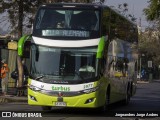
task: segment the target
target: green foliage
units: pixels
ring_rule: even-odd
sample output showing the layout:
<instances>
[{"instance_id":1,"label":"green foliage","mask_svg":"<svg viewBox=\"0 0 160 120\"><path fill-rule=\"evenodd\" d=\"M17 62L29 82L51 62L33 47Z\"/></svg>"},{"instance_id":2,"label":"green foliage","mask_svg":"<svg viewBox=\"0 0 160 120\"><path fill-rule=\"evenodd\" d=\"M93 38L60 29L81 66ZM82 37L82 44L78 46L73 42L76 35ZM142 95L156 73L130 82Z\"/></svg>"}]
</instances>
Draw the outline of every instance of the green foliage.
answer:
<instances>
[{"instance_id":1,"label":"green foliage","mask_svg":"<svg viewBox=\"0 0 160 120\"><path fill-rule=\"evenodd\" d=\"M141 52L144 52L145 51L148 56L153 60L154 64L159 65L160 65L160 52L159 48L160 44L160 31L159 33L160 29L160 0L149 0L148 3L149 3L148 7L143 10L145 15L146 15L147 20L150 21L150 26L152 27L146 28L145 34L143 33L140 38L140 42L139 44Z\"/></svg>"},{"instance_id":2,"label":"green foliage","mask_svg":"<svg viewBox=\"0 0 160 120\"><path fill-rule=\"evenodd\" d=\"M127 11L128 13L128 4L126 3L122 3L124 4L120 4L119 3L118 8L122 14L126 14Z\"/></svg>"},{"instance_id":3,"label":"green foliage","mask_svg":"<svg viewBox=\"0 0 160 120\"><path fill-rule=\"evenodd\" d=\"M148 7L144 9L144 12L146 16L147 20L151 21L156 20L158 20L160 17L160 0L149 0L148 4L149 2L149 6Z\"/></svg>"},{"instance_id":4,"label":"green foliage","mask_svg":"<svg viewBox=\"0 0 160 120\"><path fill-rule=\"evenodd\" d=\"M136 22L136 17L135 19L134 15L128 14L128 6L130 6L126 3L122 3L124 4L119 4L118 7L118 11L129 19L134 22Z\"/></svg>"},{"instance_id":5,"label":"green foliage","mask_svg":"<svg viewBox=\"0 0 160 120\"><path fill-rule=\"evenodd\" d=\"M10 26L11 32L15 33L19 33L19 36L21 36L23 32L24 29L26 31L27 28L31 28L31 25L33 21L34 12L35 13L39 5L46 2L46 0L1 0L0 3L1 1L0 13L7 12L8 14L8 18L6 18L6 21L9 17L9 22L11 23Z\"/></svg>"},{"instance_id":6,"label":"green foliage","mask_svg":"<svg viewBox=\"0 0 160 120\"><path fill-rule=\"evenodd\" d=\"M141 33L139 37L139 49L140 53L145 53L145 57L146 55L148 60L153 60L153 62L155 65L159 65L160 63L160 51L159 49L160 43L158 35L158 31L154 31L156 30L153 28L148 28L145 32Z\"/></svg>"}]
</instances>

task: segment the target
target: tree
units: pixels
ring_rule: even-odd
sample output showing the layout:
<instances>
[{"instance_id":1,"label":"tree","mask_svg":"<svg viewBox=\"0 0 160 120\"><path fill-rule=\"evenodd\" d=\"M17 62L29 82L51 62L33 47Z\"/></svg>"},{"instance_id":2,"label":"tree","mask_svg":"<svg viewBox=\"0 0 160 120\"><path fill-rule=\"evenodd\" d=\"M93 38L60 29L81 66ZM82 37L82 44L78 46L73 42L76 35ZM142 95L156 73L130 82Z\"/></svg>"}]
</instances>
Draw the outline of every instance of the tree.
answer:
<instances>
[{"instance_id":1,"label":"tree","mask_svg":"<svg viewBox=\"0 0 160 120\"><path fill-rule=\"evenodd\" d=\"M156 31L160 31L160 4L160 0L151 0L147 3L149 3L149 6L143 10L146 16L147 20L151 22L152 24L152 28L153 26L155 31ZM158 34L158 36L157 34L159 41L160 39L160 32Z\"/></svg>"},{"instance_id":2,"label":"tree","mask_svg":"<svg viewBox=\"0 0 160 120\"><path fill-rule=\"evenodd\" d=\"M2 13L6 11L7 11L9 18L9 20L11 24L12 32L17 33L18 33L18 38L20 38L21 37L23 33L23 29L25 29L31 27L32 19L33 19L32 15L33 15L38 6L44 2L47 2L44 0L0 0L1 4L0 8L0 12ZM23 70L22 61L20 56L17 57L17 62L19 75L18 80L19 82L18 87L20 87L22 86L23 76ZM6 19L8 19L7 17Z\"/></svg>"},{"instance_id":3,"label":"tree","mask_svg":"<svg viewBox=\"0 0 160 120\"><path fill-rule=\"evenodd\" d=\"M126 14L127 11L128 13L128 4L126 3L122 3L124 4L119 4L118 7L119 11L124 15Z\"/></svg>"},{"instance_id":4,"label":"tree","mask_svg":"<svg viewBox=\"0 0 160 120\"><path fill-rule=\"evenodd\" d=\"M6 39L11 37L8 35L0 35L0 39Z\"/></svg>"},{"instance_id":5,"label":"tree","mask_svg":"<svg viewBox=\"0 0 160 120\"><path fill-rule=\"evenodd\" d=\"M158 38L159 31L155 30L155 28L153 27L151 28L147 28L144 32L143 31L139 37L139 52L141 53L145 53L145 55L149 57L147 57L148 61L149 59L152 60L155 65L159 65L160 63L160 53L159 49L160 43L159 36Z\"/></svg>"},{"instance_id":6,"label":"tree","mask_svg":"<svg viewBox=\"0 0 160 120\"><path fill-rule=\"evenodd\" d=\"M134 22L136 22L136 17L135 19L134 15L128 14L128 9L129 11L128 6L130 6L126 3L122 3L124 4L119 4L118 7L118 11L123 15L129 19Z\"/></svg>"},{"instance_id":7,"label":"tree","mask_svg":"<svg viewBox=\"0 0 160 120\"><path fill-rule=\"evenodd\" d=\"M1 1L0 13L2 13L6 11L8 13L8 17L10 17L5 19L9 19L10 25L10 29L12 29L11 32L16 33L18 33L18 37L21 37L23 33L24 28L26 30L27 28L31 28L31 24L33 20L33 17L32 17L35 12L35 11L40 4L44 2L44 0L1 0L0 3Z\"/></svg>"},{"instance_id":8,"label":"tree","mask_svg":"<svg viewBox=\"0 0 160 120\"><path fill-rule=\"evenodd\" d=\"M149 0L149 2L148 0L149 6L143 10L146 16L147 20L151 21L158 20L159 20L160 16L160 0Z\"/></svg>"},{"instance_id":9,"label":"tree","mask_svg":"<svg viewBox=\"0 0 160 120\"><path fill-rule=\"evenodd\" d=\"M160 29L160 0L149 0L148 3L149 3L148 7L143 10L145 15L146 15L147 20L150 21L150 25L151 25L150 27L146 28L145 32L140 39L140 50L143 51L145 50L147 55L148 54L151 58L149 59L152 59L154 63L154 64L159 65L160 63L160 53L158 49L159 49L160 43L160 31L159 33Z\"/></svg>"}]
</instances>

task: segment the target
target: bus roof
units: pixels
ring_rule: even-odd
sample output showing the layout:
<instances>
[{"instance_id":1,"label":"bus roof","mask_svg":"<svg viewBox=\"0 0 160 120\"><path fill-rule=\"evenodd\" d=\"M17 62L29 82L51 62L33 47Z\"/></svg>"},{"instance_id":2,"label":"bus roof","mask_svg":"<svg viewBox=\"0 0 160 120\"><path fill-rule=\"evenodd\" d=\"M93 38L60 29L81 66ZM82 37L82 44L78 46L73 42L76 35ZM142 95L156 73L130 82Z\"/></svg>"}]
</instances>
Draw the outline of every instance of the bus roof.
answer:
<instances>
[{"instance_id":1,"label":"bus roof","mask_svg":"<svg viewBox=\"0 0 160 120\"><path fill-rule=\"evenodd\" d=\"M44 8L42 7L49 8L54 8L52 7L57 8L76 8L91 9L104 9L102 8L108 7L108 8L116 13L118 13L116 14L124 18L129 22L134 25L137 26L136 24L125 16L119 13L118 10L114 9L111 7L103 4L97 3L72 3L58 2L60 3L56 3L44 4L40 6L40 7Z\"/></svg>"},{"instance_id":2,"label":"bus roof","mask_svg":"<svg viewBox=\"0 0 160 120\"><path fill-rule=\"evenodd\" d=\"M108 6L107 7L116 13L120 16L124 18L129 22L134 25L137 26L135 23L122 14L116 9L111 8L113 7Z\"/></svg>"},{"instance_id":3,"label":"bus roof","mask_svg":"<svg viewBox=\"0 0 160 120\"><path fill-rule=\"evenodd\" d=\"M44 4L40 6L42 7L46 7L53 8L51 7L57 8L55 7L60 8L68 8L66 7L75 8L85 8L89 9L87 8L91 9L95 9L96 8L97 9L102 7L102 5L101 4L89 3L67 3L61 2L63 3L56 3Z\"/></svg>"}]
</instances>

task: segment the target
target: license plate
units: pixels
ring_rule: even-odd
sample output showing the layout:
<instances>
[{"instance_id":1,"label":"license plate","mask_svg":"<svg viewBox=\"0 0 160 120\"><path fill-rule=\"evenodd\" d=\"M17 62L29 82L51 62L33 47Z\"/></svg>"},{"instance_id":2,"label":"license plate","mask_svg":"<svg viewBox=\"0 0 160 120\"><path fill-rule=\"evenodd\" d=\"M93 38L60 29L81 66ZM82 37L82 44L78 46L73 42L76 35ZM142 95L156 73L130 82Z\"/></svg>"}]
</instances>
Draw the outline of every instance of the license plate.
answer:
<instances>
[{"instance_id":1,"label":"license plate","mask_svg":"<svg viewBox=\"0 0 160 120\"><path fill-rule=\"evenodd\" d=\"M66 106L66 102L55 102L55 106Z\"/></svg>"}]
</instances>

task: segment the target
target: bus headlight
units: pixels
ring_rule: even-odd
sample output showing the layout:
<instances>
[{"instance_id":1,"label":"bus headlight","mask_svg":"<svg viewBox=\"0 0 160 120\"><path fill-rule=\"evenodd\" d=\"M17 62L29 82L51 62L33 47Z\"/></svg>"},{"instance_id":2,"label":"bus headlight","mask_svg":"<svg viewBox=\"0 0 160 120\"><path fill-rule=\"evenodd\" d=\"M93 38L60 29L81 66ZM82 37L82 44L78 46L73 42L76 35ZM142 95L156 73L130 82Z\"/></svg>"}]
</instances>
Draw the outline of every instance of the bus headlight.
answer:
<instances>
[{"instance_id":1,"label":"bus headlight","mask_svg":"<svg viewBox=\"0 0 160 120\"><path fill-rule=\"evenodd\" d=\"M83 91L83 92L88 94L96 91L99 89L99 86L96 87L84 90Z\"/></svg>"},{"instance_id":2,"label":"bus headlight","mask_svg":"<svg viewBox=\"0 0 160 120\"><path fill-rule=\"evenodd\" d=\"M29 85L29 88L32 90L38 92L36 91L41 91L43 89L33 86L34 85Z\"/></svg>"}]
</instances>

